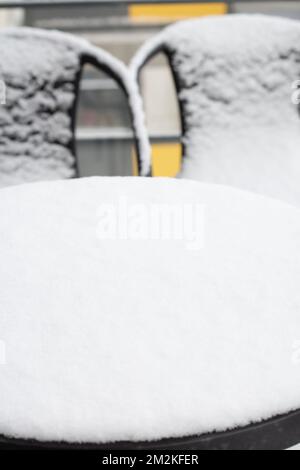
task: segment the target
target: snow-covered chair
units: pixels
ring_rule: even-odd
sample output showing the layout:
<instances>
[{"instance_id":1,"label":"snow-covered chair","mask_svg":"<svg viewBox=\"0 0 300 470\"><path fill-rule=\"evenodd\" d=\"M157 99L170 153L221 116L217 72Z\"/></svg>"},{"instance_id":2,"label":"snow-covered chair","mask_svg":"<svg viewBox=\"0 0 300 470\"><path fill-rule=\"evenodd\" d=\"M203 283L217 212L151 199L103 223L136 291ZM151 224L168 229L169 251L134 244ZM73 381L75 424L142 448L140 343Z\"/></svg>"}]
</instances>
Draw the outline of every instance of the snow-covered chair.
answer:
<instances>
[{"instance_id":1,"label":"snow-covered chair","mask_svg":"<svg viewBox=\"0 0 300 470\"><path fill-rule=\"evenodd\" d=\"M83 178L30 184L1 189L0 206L0 441L1 447L139 449L284 449L300 442L300 211L279 201L230 187L168 178ZM160 224L161 209L172 215Z\"/></svg>"},{"instance_id":2,"label":"snow-covered chair","mask_svg":"<svg viewBox=\"0 0 300 470\"><path fill-rule=\"evenodd\" d=\"M92 45L86 41L61 32L40 30L27 28L13 28L0 31L0 63L1 97L4 102L0 106L0 187L24 182L47 179L68 178L77 176L77 170L74 135L76 107L81 73L84 64L89 63L106 72L115 79L126 93L133 118L133 128L135 133L140 173L144 175L149 171L145 162L149 149L141 117L142 110L135 83L130 79L126 66L106 52Z\"/></svg>"},{"instance_id":3,"label":"snow-covered chair","mask_svg":"<svg viewBox=\"0 0 300 470\"><path fill-rule=\"evenodd\" d=\"M171 26L142 46L132 61L131 68L136 77L145 63L158 52L164 52L168 57L177 89L182 121L183 145L183 166L180 177L231 185L279 198L300 206L300 127L297 86L296 82L300 77L300 22L291 20L259 15L229 15L225 17L211 17L180 22ZM295 103L291 102L294 93Z\"/></svg>"}]
</instances>

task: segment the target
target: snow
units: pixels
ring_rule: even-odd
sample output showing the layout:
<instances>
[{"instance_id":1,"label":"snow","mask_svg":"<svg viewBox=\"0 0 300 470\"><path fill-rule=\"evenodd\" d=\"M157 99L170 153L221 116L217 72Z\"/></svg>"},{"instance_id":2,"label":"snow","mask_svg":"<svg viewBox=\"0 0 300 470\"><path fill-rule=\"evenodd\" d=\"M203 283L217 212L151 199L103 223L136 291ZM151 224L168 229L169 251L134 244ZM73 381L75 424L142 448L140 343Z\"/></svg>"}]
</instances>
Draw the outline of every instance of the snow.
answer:
<instances>
[{"instance_id":1,"label":"snow","mask_svg":"<svg viewBox=\"0 0 300 470\"><path fill-rule=\"evenodd\" d=\"M289 449L286 450L295 451L300 450L300 444L298 445L297 445Z\"/></svg>"},{"instance_id":2,"label":"snow","mask_svg":"<svg viewBox=\"0 0 300 470\"><path fill-rule=\"evenodd\" d=\"M292 85L300 76L300 22L291 20L257 15L231 15L224 17L211 17L180 22L167 28L159 35L144 45L133 60L131 66L134 76L150 54L163 47L172 57L172 62L180 87L179 99L184 111L187 132L184 137L185 155L183 168L179 176L209 182L231 185L275 197L300 206L300 165L298 148L300 144L300 125L298 107L292 103Z\"/></svg>"},{"instance_id":3,"label":"snow","mask_svg":"<svg viewBox=\"0 0 300 470\"><path fill-rule=\"evenodd\" d=\"M298 346L300 338L300 215L298 209L275 200L225 186L163 178L92 178L30 184L0 189L0 341L5 344L6 360L0 367L0 434L16 437L75 442L107 442L123 440L143 440L198 434L241 426L300 408L300 371ZM182 240L162 240L100 239L98 231L99 215L104 203L116 208L123 197L147 210L153 205L191 204L205 206L203 249L188 250Z\"/></svg>"},{"instance_id":4,"label":"snow","mask_svg":"<svg viewBox=\"0 0 300 470\"><path fill-rule=\"evenodd\" d=\"M123 83L128 95L134 121L134 125L141 150L142 166L141 172L144 176L149 172L150 160L150 148L143 121L143 112L137 87L125 65L104 51L79 38L55 31L45 31L26 28L8 28L0 31L0 78L6 83L6 105L0 107L0 187L36 180L68 178L75 176L75 158L72 146L72 128L71 115L76 97L76 77L81 68L81 57L88 54L101 65L108 66Z\"/></svg>"}]
</instances>

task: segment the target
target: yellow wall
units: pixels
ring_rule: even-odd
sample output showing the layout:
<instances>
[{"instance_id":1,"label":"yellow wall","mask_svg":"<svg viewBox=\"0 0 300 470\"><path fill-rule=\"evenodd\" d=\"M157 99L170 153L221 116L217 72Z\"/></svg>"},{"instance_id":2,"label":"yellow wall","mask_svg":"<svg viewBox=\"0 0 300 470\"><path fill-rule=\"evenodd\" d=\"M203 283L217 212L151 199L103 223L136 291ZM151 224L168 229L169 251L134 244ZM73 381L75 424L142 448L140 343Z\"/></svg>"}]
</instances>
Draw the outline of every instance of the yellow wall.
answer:
<instances>
[{"instance_id":1,"label":"yellow wall","mask_svg":"<svg viewBox=\"0 0 300 470\"><path fill-rule=\"evenodd\" d=\"M164 176L173 177L177 175L180 170L181 166L181 145L178 143L158 143L156 144L152 144L152 166L153 164L152 172L153 176ZM133 173L136 177L138 174L138 170L136 157L134 152L133 159Z\"/></svg>"},{"instance_id":2,"label":"yellow wall","mask_svg":"<svg viewBox=\"0 0 300 470\"><path fill-rule=\"evenodd\" d=\"M227 3L217 2L215 3L190 3L142 5L130 5L128 8L128 12L133 21L148 21L152 20L164 22L169 21L173 21L186 18L197 17L207 15L215 15L227 13Z\"/></svg>"},{"instance_id":3,"label":"yellow wall","mask_svg":"<svg viewBox=\"0 0 300 470\"><path fill-rule=\"evenodd\" d=\"M176 176L180 170L181 164L181 145L177 143L161 143L159 144L153 144L152 147L153 176Z\"/></svg>"}]
</instances>

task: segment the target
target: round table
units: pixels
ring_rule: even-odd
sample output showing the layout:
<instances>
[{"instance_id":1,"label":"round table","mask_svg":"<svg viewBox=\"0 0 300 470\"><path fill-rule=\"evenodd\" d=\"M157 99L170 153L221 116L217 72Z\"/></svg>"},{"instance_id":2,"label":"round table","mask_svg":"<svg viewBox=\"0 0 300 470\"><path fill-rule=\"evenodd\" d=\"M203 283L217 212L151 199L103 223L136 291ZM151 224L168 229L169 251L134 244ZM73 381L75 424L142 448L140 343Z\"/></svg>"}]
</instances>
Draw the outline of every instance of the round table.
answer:
<instances>
[{"instance_id":1,"label":"round table","mask_svg":"<svg viewBox=\"0 0 300 470\"><path fill-rule=\"evenodd\" d=\"M2 189L0 194L0 431L3 446L117 448L125 449L284 448L300 442L299 412L300 401L300 214L297 209L275 200L223 186L164 178L87 178L76 180L37 183Z\"/></svg>"}]
</instances>

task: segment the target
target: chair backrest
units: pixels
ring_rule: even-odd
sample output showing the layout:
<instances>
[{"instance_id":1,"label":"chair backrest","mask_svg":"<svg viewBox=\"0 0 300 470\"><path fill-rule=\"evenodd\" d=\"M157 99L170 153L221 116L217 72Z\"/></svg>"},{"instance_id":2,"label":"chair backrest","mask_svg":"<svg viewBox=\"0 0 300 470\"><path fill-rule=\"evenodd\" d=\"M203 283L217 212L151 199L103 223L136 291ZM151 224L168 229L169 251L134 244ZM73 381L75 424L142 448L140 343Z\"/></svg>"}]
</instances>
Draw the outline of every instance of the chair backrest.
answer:
<instances>
[{"instance_id":1,"label":"chair backrest","mask_svg":"<svg viewBox=\"0 0 300 470\"><path fill-rule=\"evenodd\" d=\"M28 28L3 29L0 33L0 72L2 104L0 106L0 187L8 185L47 179L68 178L77 176L77 169L74 136L76 108L81 72L84 64L89 63L106 72L115 79L126 93L131 111L138 155L140 174L147 174L149 170L149 146L147 136L144 128L142 108L137 89L126 66L106 52L81 39L55 31L45 31Z\"/></svg>"},{"instance_id":2,"label":"chair backrest","mask_svg":"<svg viewBox=\"0 0 300 470\"><path fill-rule=\"evenodd\" d=\"M169 27L142 47L132 61L131 69L137 80L140 69L153 55L160 51L165 52L169 60L177 88L182 120L183 146L183 167L179 176L241 187L285 200L300 205L300 131L299 108L296 103L292 103L293 86L300 77L300 23L292 20L258 15L228 15L180 22Z\"/></svg>"}]
</instances>

